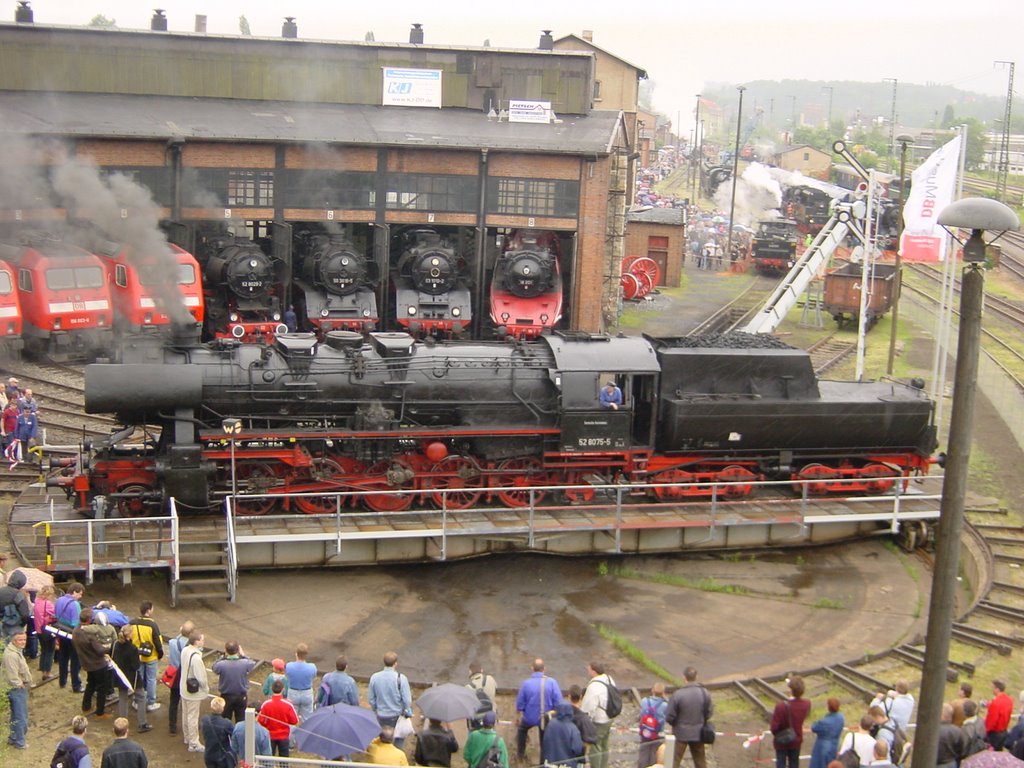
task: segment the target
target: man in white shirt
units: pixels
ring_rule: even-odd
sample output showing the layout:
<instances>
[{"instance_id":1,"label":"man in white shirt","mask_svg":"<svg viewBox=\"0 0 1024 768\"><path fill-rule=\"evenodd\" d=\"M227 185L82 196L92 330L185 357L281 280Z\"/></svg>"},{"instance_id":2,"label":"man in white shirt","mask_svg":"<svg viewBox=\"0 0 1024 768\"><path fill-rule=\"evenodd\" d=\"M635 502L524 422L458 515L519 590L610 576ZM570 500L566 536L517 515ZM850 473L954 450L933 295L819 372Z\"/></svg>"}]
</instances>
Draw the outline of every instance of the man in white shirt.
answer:
<instances>
[{"instance_id":1,"label":"man in white shirt","mask_svg":"<svg viewBox=\"0 0 1024 768\"><path fill-rule=\"evenodd\" d=\"M892 720L906 732L908 728L915 704L914 696L909 693L909 686L906 680L898 680L895 686L895 690L890 690L886 696L879 692L869 706L880 705Z\"/></svg>"},{"instance_id":2,"label":"man in white shirt","mask_svg":"<svg viewBox=\"0 0 1024 768\"><path fill-rule=\"evenodd\" d=\"M605 671L604 662L592 661L588 666L588 673L591 678L587 686L580 708L589 715L595 727L597 740L589 753L590 768L608 768L608 747L612 720L607 713L610 687L615 685L614 681Z\"/></svg>"}]
</instances>

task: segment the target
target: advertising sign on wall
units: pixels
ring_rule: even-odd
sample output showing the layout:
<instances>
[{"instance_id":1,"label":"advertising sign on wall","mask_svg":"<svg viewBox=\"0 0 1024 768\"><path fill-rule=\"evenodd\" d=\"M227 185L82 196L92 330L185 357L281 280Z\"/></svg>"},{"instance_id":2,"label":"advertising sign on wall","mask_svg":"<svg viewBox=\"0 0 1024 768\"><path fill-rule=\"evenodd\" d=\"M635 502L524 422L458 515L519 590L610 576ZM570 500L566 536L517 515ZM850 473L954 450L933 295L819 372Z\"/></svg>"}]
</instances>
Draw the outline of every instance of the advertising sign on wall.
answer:
<instances>
[{"instance_id":1,"label":"advertising sign on wall","mask_svg":"<svg viewBox=\"0 0 1024 768\"><path fill-rule=\"evenodd\" d=\"M391 105L441 108L442 104L442 70L383 67L383 84L382 105Z\"/></svg>"}]
</instances>

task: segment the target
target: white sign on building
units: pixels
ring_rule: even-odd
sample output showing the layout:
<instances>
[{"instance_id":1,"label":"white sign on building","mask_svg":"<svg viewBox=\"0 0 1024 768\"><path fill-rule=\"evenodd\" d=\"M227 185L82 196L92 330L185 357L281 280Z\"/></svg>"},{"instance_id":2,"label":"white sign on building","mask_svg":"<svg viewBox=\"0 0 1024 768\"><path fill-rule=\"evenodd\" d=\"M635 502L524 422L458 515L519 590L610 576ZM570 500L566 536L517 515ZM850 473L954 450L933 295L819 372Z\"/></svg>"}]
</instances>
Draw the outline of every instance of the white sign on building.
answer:
<instances>
[{"instance_id":1,"label":"white sign on building","mask_svg":"<svg viewBox=\"0 0 1024 768\"><path fill-rule=\"evenodd\" d=\"M389 105L441 108L442 104L442 70L383 67L383 84L382 105Z\"/></svg>"},{"instance_id":2,"label":"white sign on building","mask_svg":"<svg viewBox=\"0 0 1024 768\"><path fill-rule=\"evenodd\" d=\"M546 124L551 122L551 102L544 101L510 100L508 110L508 122L529 123L539 123Z\"/></svg>"}]
</instances>

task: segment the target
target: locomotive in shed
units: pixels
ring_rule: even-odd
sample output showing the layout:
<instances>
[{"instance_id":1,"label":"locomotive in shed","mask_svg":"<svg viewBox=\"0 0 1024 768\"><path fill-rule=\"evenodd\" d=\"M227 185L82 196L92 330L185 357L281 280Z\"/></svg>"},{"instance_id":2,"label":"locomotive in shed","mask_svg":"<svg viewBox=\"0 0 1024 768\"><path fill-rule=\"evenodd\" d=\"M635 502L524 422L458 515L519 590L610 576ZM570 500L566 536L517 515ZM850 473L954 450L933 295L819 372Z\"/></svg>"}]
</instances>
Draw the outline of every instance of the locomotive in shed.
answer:
<instances>
[{"instance_id":1,"label":"locomotive in shed","mask_svg":"<svg viewBox=\"0 0 1024 768\"><path fill-rule=\"evenodd\" d=\"M808 354L765 336L738 335L693 339L603 336L558 331L529 342L415 341L409 334L331 331L320 344L312 334L283 334L269 346L227 344L127 350L125 363L86 367L86 411L115 414L127 427L84 448L85 458L58 480L85 513L99 494L111 500L122 514L137 515L161 509L171 495L181 510L207 511L237 487L239 514L264 514L275 509L308 513L334 512L336 498L288 494L362 492L343 501L379 511L396 511L427 501L453 510L491 503L515 508L546 499L552 485L580 486L564 494L570 499L590 499L592 481L638 483L637 497L664 500L746 496L755 480L811 481L808 493L883 493L913 474L927 472L936 443L932 419L933 404L918 387L891 382L833 382L816 380ZM600 407L599 390L610 379L620 387L624 401L618 410ZM134 445L129 438L139 428L159 427L159 436ZM238 419L242 431L229 440L221 426L225 419Z\"/></svg>"},{"instance_id":2,"label":"locomotive in shed","mask_svg":"<svg viewBox=\"0 0 1024 768\"><path fill-rule=\"evenodd\" d=\"M333 330L370 331L377 327L379 318L375 291L379 277L378 266L369 255L359 249L343 234L331 234L307 230L297 233L294 254L295 261L294 298L299 317L304 319L303 330L313 330L322 333Z\"/></svg>"},{"instance_id":3,"label":"locomotive in shed","mask_svg":"<svg viewBox=\"0 0 1024 768\"><path fill-rule=\"evenodd\" d=\"M287 327L282 322L282 297L288 277L288 266L286 262L265 252L256 242L227 233L219 233L200 242L196 247L196 254L203 267L203 281L206 307L204 337L208 339L234 339L247 342L271 340L278 334L287 332Z\"/></svg>"},{"instance_id":4,"label":"locomotive in shed","mask_svg":"<svg viewBox=\"0 0 1024 768\"><path fill-rule=\"evenodd\" d=\"M466 277L466 262L454 244L434 228L410 227L398 231L392 241L392 263L394 267L395 312L398 325L419 338L428 336L439 337L458 336L469 326L472 319L471 294Z\"/></svg>"},{"instance_id":5,"label":"locomotive in shed","mask_svg":"<svg viewBox=\"0 0 1024 768\"><path fill-rule=\"evenodd\" d=\"M500 336L508 336L515 339L531 339L556 326L562 318L561 246L557 234L550 231L514 230L504 244L493 271L490 298L490 314Z\"/></svg>"}]
</instances>

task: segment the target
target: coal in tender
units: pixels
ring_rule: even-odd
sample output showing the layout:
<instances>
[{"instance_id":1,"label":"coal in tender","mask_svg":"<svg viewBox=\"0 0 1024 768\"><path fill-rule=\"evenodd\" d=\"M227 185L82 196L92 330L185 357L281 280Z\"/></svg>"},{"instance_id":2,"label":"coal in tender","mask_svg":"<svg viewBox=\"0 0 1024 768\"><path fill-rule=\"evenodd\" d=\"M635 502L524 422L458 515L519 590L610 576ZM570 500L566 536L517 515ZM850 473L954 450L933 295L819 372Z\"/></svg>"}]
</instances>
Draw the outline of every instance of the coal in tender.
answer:
<instances>
[{"instance_id":1,"label":"coal in tender","mask_svg":"<svg viewBox=\"0 0 1024 768\"><path fill-rule=\"evenodd\" d=\"M676 338L667 340L669 346L683 348L711 348L734 349L795 349L771 334L754 334L742 332L723 333L707 334Z\"/></svg>"}]
</instances>

